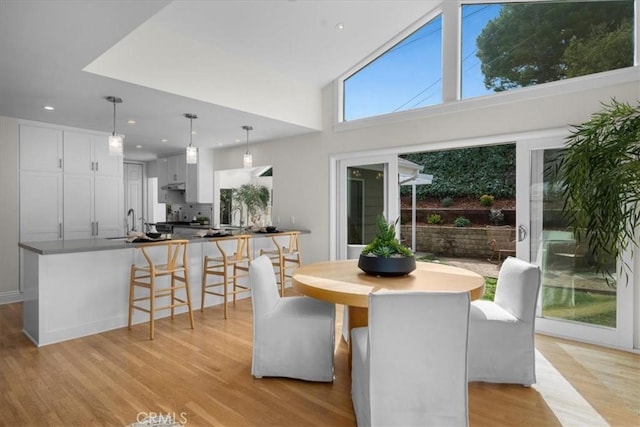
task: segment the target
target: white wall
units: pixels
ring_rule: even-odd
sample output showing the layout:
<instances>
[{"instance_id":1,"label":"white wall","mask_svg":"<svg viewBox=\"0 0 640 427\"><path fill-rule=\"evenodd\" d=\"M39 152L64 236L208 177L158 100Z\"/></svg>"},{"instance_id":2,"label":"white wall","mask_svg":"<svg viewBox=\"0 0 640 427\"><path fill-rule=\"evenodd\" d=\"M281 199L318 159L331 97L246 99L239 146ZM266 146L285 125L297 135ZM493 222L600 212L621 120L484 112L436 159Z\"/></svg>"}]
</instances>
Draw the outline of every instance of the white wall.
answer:
<instances>
[{"instance_id":1,"label":"white wall","mask_svg":"<svg viewBox=\"0 0 640 427\"><path fill-rule=\"evenodd\" d=\"M2 236L2 243L0 247L0 304L22 300L19 291L19 251L18 247L19 231L19 222L18 147L18 124L16 119L0 116L0 236Z\"/></svg>"},{"instance_id":2,"label":"white wall","mask_svg":"<svg viewBox=\"0 0 640 427\"><path fill-rule=\"evenodd\" d=\"M433 107L405 115L406 121L400 113L386 123L379 124L374 120L364 124L355 122L333 125L334 88L328 86L324 91L324 130L306 135L256 144L251 149L256 164L272 164L274 168L274 217L280 216L282 228L288 226L287 221L293 216L298 227L308 227L313 233L307 238L310 248L305 250L307 261L328 260L329 246L329 156L345 153L366 152L396 152L423 151L440 147L458 140L485 142L511 142L514 134L564 127L586 121L592 113L601 109L601 102L610 101L612 97L635 104L640 97L640 73L635 68L636 77L634 81L583 89L573 84L570 92L560 93L561 84L553 85L555 93L548 91L542 96L536 91L527 91L525 96L508 97L508 93L498 96L500 102L478 99L460 102L459 108ZM243 147L216 150L214 166L216 170L225 169L227 165L241 162Z\"/></svg>"},{"instance_id":3,"label":"white wall","mask_svg":"<svg viewBox=\"0 0 640 427\"><path fill-rule=\"evenodd\" d=\"M433 148L451 147L457 140L499 143L513 141L513 135L582 123L613 98L635 104L640 98L640 69L636 68L576 79L570 82L557 82L538 88L530 88L494 96L463 101L450 105L432 107L406 114L396 114L377 119L350 123L334 123L337 90L331 84L323 92L323 131L295 137L256 144L251 149L256 164L272 164L274 168L274 201L273 218L281 217L280 227L291 226L289 219L295 216L295 226L309 229L312 233L301 237L305 263L329 260L329 221L330 209L329 168L331 156L344 153L425 151ZM215 169L224 169L226 165L239 163L243 153L242 147L216 150ZM640 317L640 274L635 274L635 348L640 347L640 333L638 325Z\"/></svg>"}]
</instances>

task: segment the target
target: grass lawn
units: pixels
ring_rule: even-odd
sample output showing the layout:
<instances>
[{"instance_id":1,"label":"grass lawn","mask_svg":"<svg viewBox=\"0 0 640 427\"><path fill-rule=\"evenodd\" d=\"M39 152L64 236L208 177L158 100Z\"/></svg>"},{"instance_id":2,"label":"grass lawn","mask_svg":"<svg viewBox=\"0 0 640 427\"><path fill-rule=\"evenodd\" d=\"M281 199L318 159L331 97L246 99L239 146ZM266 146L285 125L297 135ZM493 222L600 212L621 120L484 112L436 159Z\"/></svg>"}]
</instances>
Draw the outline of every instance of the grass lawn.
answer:
<instances>
[{"instance_id":1,"label":"grass lawn","mask_svg":"<svg viewBox=\"0 0 640 427\"><path fill-rule=\"evenodd\" d=\"M616 293L607 294L578 289L571 289L571 295L568 301L566 296L567 288L545 286L541 291L543 295L543 317L591 324L608 327L616 327ZM485 287L482 300L494 301L497 279L490 277L485 277ZM437 256L432 256L419 257L419 260L432 262L438 260Z\"/></svg>"},{"instance_id":2,"label":"grass lawn","mask_svg":"<svg viewBox=\"0 0 640 427\"><path fill-rule=\"evenodd\" d=\"M543 300L545 303L543 307L543 316L547 318L553 318L610 327L616 327L616 302L617 298L615 293L599 293L586 290L575 289L568 299L564 294L566 291L560 288L545 287L543 291Z\"/></svg>"},{"instance_id":3,"label":"grass lawn","mask_svg":"<svg viewBox=\"0 0 640 427\"><path fill-rule=\"evenodd\" d=\"M497 279L495 278L489 277L485 277L485 286L484 293L482 299L484 300L488 300L493 301L495 294Z\"/></svg>"}]
</instances>

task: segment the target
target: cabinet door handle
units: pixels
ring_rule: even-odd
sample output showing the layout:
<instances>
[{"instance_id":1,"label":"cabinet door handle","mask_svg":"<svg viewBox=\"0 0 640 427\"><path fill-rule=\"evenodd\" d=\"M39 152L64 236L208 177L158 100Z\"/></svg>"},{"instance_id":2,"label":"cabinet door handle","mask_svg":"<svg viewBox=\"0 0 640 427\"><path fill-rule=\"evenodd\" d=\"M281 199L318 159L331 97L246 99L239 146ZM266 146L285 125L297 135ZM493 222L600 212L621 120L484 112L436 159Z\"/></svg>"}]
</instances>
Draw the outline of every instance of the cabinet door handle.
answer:
<instances>
[{"instance_id":1,"label":"cabinet door handle","mask_svg":"<svg viewBox=\"0 0 640 427\"><path fill-rule=\"evenodd\" d=\"M99 234L99 222L96 221L95 224L95 236L98 236Z\"/></svg>"},{"instance_id":2,"label":"cabinet door handle","mask_svg":"<svg viewBox=\"0 0 640 427\"><path fill-rule=\"evenodd\" d=\"M58 161L58 165L59 169L62 169L63 164L62 163L62 158L59 158Z\"/></svg>"},{"instance_id":3,"label":"cabinet door handle","mask_svg":"<svg viewBox=\"0 0 640 427\"><path fill-rule=\"evenodd\" d=\"M58 234L59 238L63 238L63 229L61 221L58 225L58 232L59 230Z\"/></svg>"},{"instance_id":4,"label":"cabinet door handle","mask_svg":"<svg viewBox=\"0 0 640 427\"><path fill-rule=\"evenodd\" d=\"M95 171L98 171L99 169L99 162L95 162Z\"/></svg>"}]
</instances>

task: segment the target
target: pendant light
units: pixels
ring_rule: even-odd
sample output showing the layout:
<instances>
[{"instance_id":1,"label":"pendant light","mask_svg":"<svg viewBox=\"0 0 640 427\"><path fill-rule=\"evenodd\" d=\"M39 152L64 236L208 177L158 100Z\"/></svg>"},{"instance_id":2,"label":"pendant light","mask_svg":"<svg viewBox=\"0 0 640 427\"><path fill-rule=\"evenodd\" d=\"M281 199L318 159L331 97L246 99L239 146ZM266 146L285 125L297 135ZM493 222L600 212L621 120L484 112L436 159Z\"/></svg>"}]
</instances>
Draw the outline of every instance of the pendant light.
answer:
<instances>
[{"instance_id":1,"label":"pendant light","mask_svg":"<svg viewBox=\"0 0 640 427\"><path fill-rule=\"evenodd\" d=\"M197 119L199 117L195 114L187 113L183 115L190 120L190 139L188 147L186 149L186 164L197 164L198 154L197 146L195 148L192 144L193 129L192 124L193 119Z\"/></svg>"},{"instance_id":2,"label":"pendant light","mask_svg":"<svg viewBox=\"0 0 640 427\"><path fill-rule=\"evenodd\" d=\"M248 125L244 125L246 126L242 126L242 129L246 130L247 135L246 142L247 140L246 152L243 156L243 162L244 168L251 168L253 164L253 158L251 154L249 152L249 131L253 130L253 127Z\"/></svg>"},{"instance_id":3,"label":"pendant light","mask_svg":"<svg viewBox=\"0 0 640 427\"><path fill-rule=\"evenodd\" d=\"M123 102L122 98L111 96L104 98L109 102L113 103L113 130L112 134L108 137L108 143L109 155L114 156L123 156L123 140L124 136L116 134L116 104Z\"/></svg>"}]
</instances>

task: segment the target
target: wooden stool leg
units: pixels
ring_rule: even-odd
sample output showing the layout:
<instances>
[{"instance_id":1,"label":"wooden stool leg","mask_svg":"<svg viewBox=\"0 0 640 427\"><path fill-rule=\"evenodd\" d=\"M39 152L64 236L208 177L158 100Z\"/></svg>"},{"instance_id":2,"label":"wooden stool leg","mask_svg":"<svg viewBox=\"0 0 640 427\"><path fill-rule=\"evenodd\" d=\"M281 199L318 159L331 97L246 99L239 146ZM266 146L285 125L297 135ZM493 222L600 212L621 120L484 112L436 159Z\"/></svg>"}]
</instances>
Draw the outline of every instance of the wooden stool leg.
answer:
<instances>
[{"instance_id":1,"label":"wooden stool leg","mask_svg":"<svg viewBox=\"0 0 640 427\"><path fill-rule=\"evenodd\" d=\"M175 296L175 291L176 287L175 282L176 282L175 277L175 273L171 273L171 279L170 300L170 307L171 305L170 311L171 315L170 316L171 320L174 320L174 306L176 297Z\"/></svg>"},{"instance_id":2,"label":"wooden stool leg","mask_svg":"<svg viewBox=\"0 0 640 427\"><path fill-rule=\"evenodd\" d=\"M227 312L228 290L228 266L226 265L224 266L223 285L223 307L224 319L227 319Z\"/></svg>"},{"instance_id":3,"label":"wooden stool leg","mask_svg":"<svg viewBox=\"0 0 640 427\"><path fill-rule=\"evenodd\" d=\"M284 256L280 255L279 263L280 263L279 267L280 283L280 287L281 297L285 297L285 285L286 267L284 259Z\"/></svg>"},{"instance_id":4,"label":"wooden stool leg","mask_svg":"<svg viewBox=\"0 0 640 427\"><path fill-rule=\"evenodd\" d=\"M128 325L128 329L131 330L132 326L132 321L134 298L134 279L135 271L133 266L131 266L130 280L129 299Z\"/></svg>"},{"instance_id":5,"label":"wooden stool leg","mask_svg":"<svg viewBox=\"0 0 640 427\"><path fill-rule=\"evenodd\" d=\"M194 321L192 309L189 280L188 275L188 271L184 270L184 281L185 285L186 297L191 329L194 329Z\"/></svg>"},{"instance_id":6,"label":"wooden stool leg","mask_svg":"<svg viewBox=\"0 0 640 427\"><path fill-rule=\"evenodd\" d=\"M233 264L233 270L232 289L232 300L234 307L236 303L236 298L237 278L237 264Z\"/></svg>"},{"instance_id":7,"label":"wooden stool leg","mask_svg":"<svg viewBox=\"0 0 640 427\"><path fill-rule=\"evenodd\" d=\"M155 317L155 276L151 273L150 282L150 290L149 288L150 296L150 339L152 340L154 339Z\"/></svg>"},{"instance_id":8,"label":"wooden stool leg","mask_svg":"<svg viewBox=\"0 0 640 427\"><path fill-rule=\"evenodd\" d=\"M205 293L206 288L207 270L208 259L209 258L205 257L202 275L202 281L201 279L202 284L201 295L201 306L200 311L204 313Z\"/></svg>"}]
</instances>

